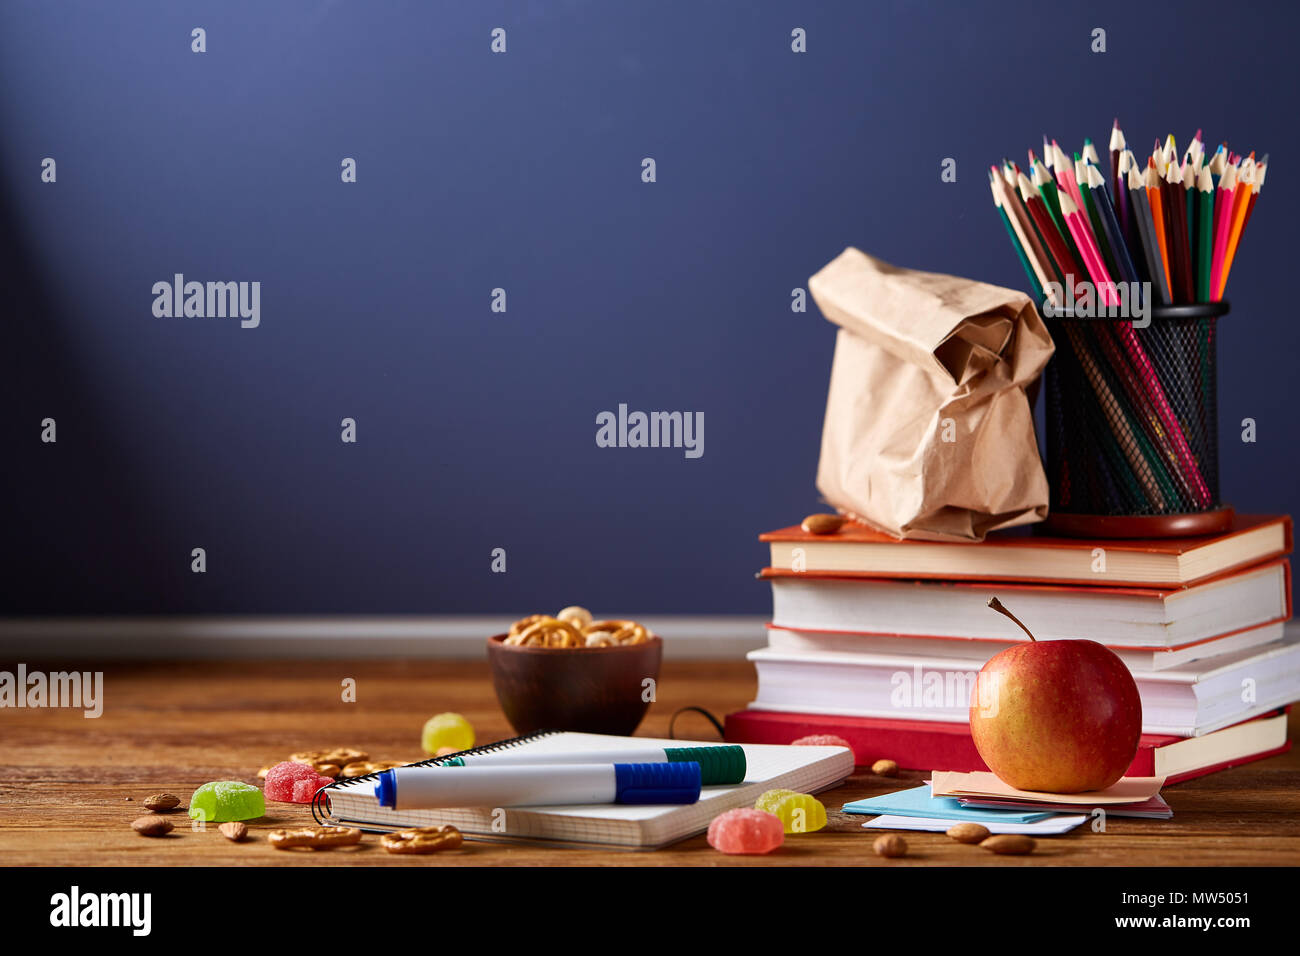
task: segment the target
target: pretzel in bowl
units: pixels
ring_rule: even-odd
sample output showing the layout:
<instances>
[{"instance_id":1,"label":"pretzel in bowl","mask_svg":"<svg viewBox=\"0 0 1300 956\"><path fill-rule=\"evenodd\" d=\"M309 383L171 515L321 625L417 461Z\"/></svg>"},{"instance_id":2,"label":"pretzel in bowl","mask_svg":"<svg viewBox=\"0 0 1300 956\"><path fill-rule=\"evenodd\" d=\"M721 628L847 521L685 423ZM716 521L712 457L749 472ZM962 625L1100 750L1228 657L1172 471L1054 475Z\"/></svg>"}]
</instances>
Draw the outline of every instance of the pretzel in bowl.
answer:
<instances>
[{"instance_id":1,"label":"pretzel in bowl","mask_svg":"<svg viewBox=\"0 0 1300 956\"><path fill-rule=\"evenodd\" d=\"M381 844L389 853L408 854L424 854L459 848L463 843L463 836L453 825L413 828L384 834L380 839Z\"/></svg>"},{"instance_id":2,"label":"pretzel in bowl","mask_svg":"<svg viewBox=\"0 0 1300 956\"><path fill-rule=\"evenodd\" d=\"M312 850L333 848L358 844L361 838L361 829L336 826L318 826L295 829L279 829L268 832L267 839L275 849L283 849L306 848Z\"/></svg>"},{"instance_id":3,"label":"pretzel in bowl","mask_svg":"<svg viewBox=\"0 0 1300 956\"><path fill-rule=\"evenodd\" d=\"M507 635L507 640L518 637L524 630L533 625L544 620L548 619L549 615L539 614L532 614L513 623Z\"/></svg>"},{"instance_id":4,"label":"pretzel in bowl","mask_svg":"<svg viewBox=\"0 0 1300 956\"><path fill-rule=\"evenodd\" d=\"M513 645L552 648L588 648L643 644L655 636L644 626L632 620L608 620L594 621L590 612L586 608L575 605L563 609L554 616L535 614L516 621L509 630L504 643Z\"/></svg>"},{"instance_id":5,"label":"pretzel in bowl","mask_svg":"<svg viewBox=\"0 0 1300 956\"><path fill-rule=\"evenodd\" d=\"M611 634L613 644L639 644L647 642L651 633L642 625L634 621L625 620L592 621L584 630L584 634L589 637L596 634Z\"/></svg>"},{"instance_id":6,"label":"pretzel in bowl","mask_svg":"<svg viewBox=\"0 0 1300 956\"><path fill-rule=\"evenodd\" d=\"M538 618L507 637L504 643L522 646L533 646L554 648L586 647L586 637L572 622L547 616L533 616ZM526 618L512 627L512 631L531 619Z\"/></svg>"}]
</instances>

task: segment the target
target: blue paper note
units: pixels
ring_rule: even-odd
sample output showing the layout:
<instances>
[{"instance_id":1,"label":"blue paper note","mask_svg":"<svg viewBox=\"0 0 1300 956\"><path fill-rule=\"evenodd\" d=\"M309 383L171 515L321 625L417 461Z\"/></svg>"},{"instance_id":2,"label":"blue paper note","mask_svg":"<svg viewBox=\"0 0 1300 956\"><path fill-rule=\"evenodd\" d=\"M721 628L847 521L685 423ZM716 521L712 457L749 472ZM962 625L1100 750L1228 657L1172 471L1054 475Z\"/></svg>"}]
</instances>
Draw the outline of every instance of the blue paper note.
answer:
<instances>
[{"instance_id":1,"label":"blue paper note","mask_svg":"<svg viewBox=\"0 0 1300 956\"><path fill-rule=\"evenodd\" d=\"M974 822L1030 823L1055 815L1050 811L1020 811L965 807L954 798L932 796L928 784L919 787L845 804L842 809L847 813L880 815L885 814L904 816L938 818Z\"/></svg>"}]
</instances>

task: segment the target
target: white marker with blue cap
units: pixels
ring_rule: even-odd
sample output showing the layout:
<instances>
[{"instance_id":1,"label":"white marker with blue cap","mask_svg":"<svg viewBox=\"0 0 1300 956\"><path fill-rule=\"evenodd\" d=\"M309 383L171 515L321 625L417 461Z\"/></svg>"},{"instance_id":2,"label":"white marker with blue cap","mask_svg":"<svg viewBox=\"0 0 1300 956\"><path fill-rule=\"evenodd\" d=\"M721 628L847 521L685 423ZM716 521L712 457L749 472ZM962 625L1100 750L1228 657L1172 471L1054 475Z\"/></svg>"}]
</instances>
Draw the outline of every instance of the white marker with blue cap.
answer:
<instances>
[{"instance_id":1,"label":"white marker with blue cap","mask_svg":"<svg viewBox=\"0 0 1300 956\"><path fill-rule=\"evenodd\" d=\"M689 762L598 764L557 764L530 766L403 767L379 773L374 793L381 806L399 810L462 807L494 807L605 804L687 804L697 802L701 791L701 764Z\"/></svg>"}]
</instances>

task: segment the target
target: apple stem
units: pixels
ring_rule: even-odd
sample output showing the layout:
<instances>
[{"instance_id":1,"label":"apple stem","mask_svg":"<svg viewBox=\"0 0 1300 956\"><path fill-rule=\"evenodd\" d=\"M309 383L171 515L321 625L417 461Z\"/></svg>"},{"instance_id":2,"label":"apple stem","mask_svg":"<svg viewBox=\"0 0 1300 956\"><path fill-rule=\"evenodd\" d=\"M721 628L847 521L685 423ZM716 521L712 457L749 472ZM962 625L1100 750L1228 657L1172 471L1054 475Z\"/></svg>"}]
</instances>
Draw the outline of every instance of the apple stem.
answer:
<instances>
[{"instance_id":1,"label":"apple stem","mask_svg":"<svg viewBox=\"0 0 1300 956\"><path fill-rule=\"evenodd\" d=\"M1007 617L1020 627L1030 639L1036 643L1036 639L1026 626L995 597L991 597L988 603L989 607Z\"/></svg>"}]
</instances>

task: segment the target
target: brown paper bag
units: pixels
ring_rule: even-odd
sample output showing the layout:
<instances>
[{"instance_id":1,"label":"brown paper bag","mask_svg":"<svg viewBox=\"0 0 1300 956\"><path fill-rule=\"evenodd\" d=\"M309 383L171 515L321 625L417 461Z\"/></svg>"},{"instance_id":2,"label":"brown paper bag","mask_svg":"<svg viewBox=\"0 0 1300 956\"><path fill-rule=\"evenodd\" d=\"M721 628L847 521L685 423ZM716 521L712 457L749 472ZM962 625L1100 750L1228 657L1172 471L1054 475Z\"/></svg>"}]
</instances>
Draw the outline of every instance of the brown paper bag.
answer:
<instances>
[{"instance_id":1,"label":"brown paper bag","mask_svg":"<svg viewBox=\"0 0 1300 956\"><path fill-rule=\"evenodd\" d=\"M989 530L1040 521L1047 515L1048 489L1037 446L1027 388L1034 384L1053 351L1052 341L1030 298L1023 293L952 276L899 269L850 247L810 279L809 289L825 317L839 327L833 363L817 481L818 489L834 507L895 536L936 540L980 541Z\"/></svg>"}]
</instances>

